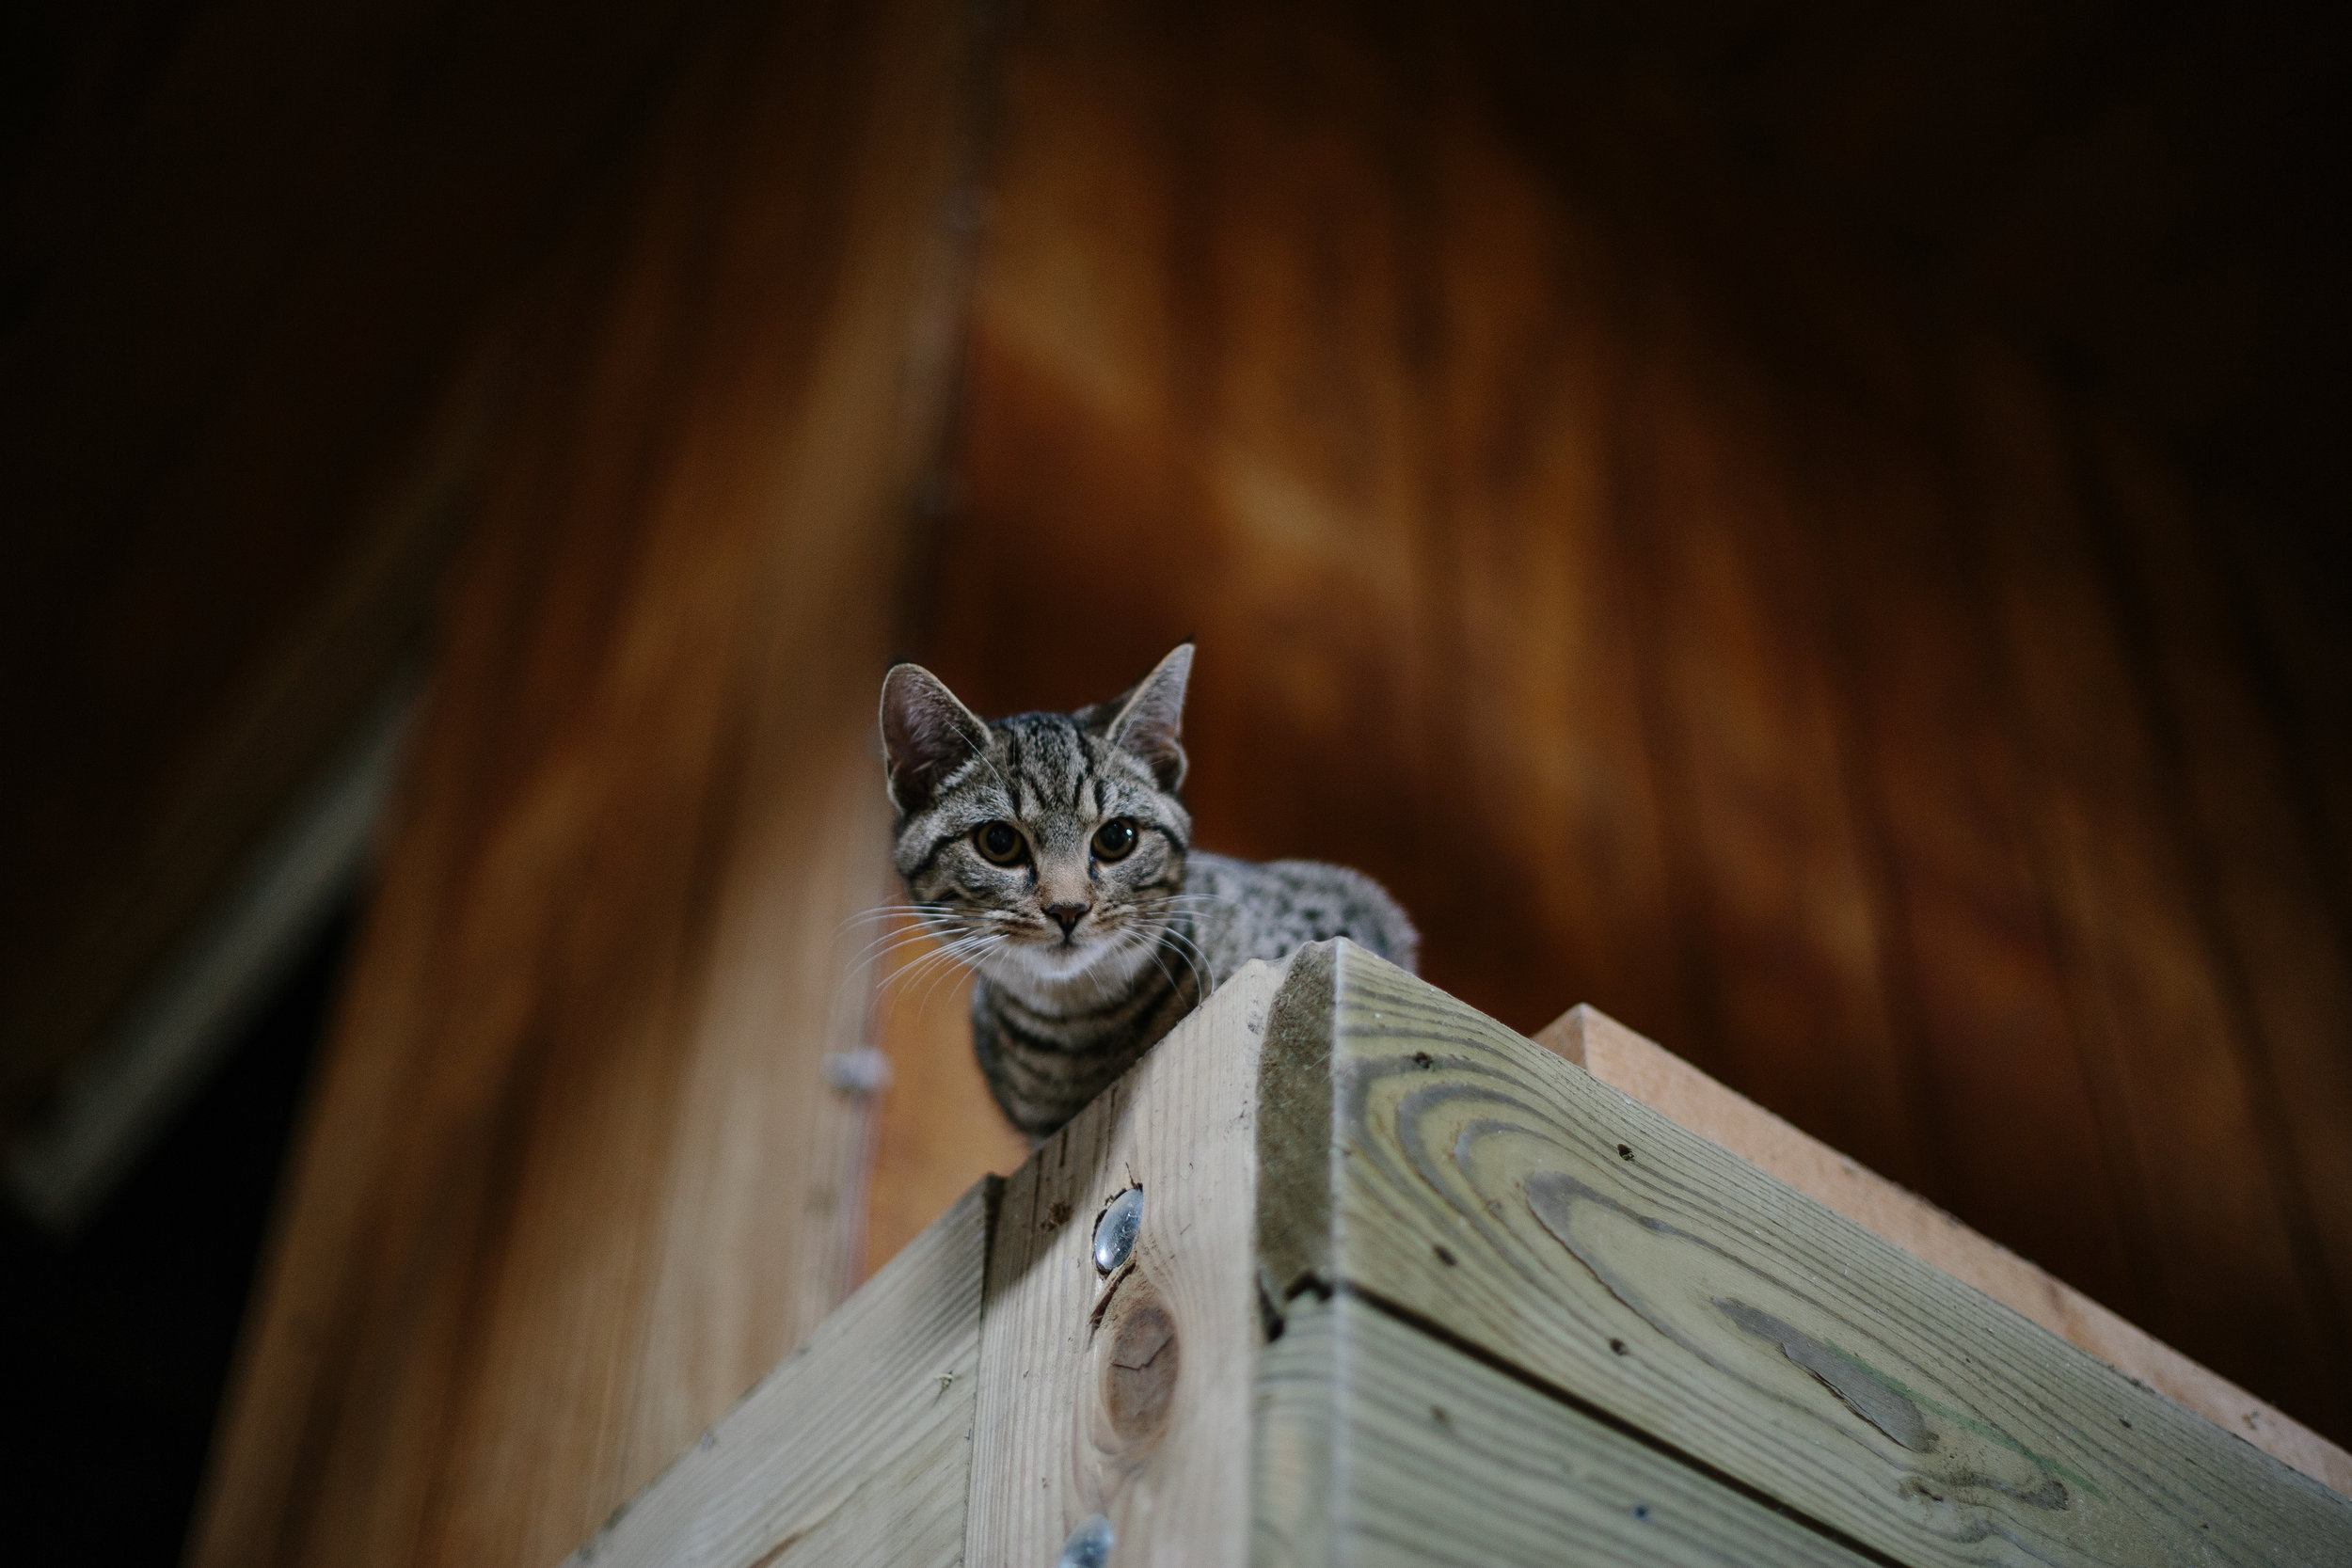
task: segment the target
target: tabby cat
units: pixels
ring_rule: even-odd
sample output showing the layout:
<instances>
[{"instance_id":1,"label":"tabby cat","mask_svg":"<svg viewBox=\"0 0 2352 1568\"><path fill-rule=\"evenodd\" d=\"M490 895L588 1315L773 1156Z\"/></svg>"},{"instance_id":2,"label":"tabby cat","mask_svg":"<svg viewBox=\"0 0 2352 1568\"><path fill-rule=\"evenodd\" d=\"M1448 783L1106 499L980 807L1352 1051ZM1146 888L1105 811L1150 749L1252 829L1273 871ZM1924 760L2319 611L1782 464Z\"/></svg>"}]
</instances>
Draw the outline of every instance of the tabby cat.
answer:
<instances>
[{"instance_id":1,"label":"tabby cat","mask_svg":"<svg viewBox=\"0 0 2352 1568\"><path fill-rule=\"evenodd\" d=\"M1178 792L1186 772L1180 717L1194 649L1184 643L1130 692L1073 714L1036 713L983 721L924 668L900 663L886 674L880 705L887 785L897 815L895 862L916 916L977 974L971 1015L978 1060L998 1104L1016 1128L1037 1140L1053 1132L1109 1085L1216 987L1251 958L1280 959L1301 944L1342 935L1410 970L1419 942L1406 915L1376 883L1351 869L1295 860L1256 864L1192 849L1190 818Z\"/></svg>"}]
</instances>

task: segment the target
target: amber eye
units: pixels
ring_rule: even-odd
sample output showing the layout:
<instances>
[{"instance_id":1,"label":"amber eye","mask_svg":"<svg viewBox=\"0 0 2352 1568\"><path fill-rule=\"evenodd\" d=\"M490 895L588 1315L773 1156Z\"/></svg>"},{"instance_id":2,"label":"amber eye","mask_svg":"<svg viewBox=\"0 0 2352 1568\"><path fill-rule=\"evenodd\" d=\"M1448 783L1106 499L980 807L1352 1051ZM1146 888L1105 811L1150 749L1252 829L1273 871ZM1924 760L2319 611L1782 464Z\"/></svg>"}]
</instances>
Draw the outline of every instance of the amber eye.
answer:
<instances>
[{"instance_id":1,"label":"amber eye","mask_svg":"<svg viewBox=\"0 0 2352 1568\"><path fill-rule=\"evenodd\" d=\"M999 820L986 823L973 832L973 843L979 853L990 862L1002 865L1013 864L1022 860L1026 852L1025 840L1010 823Z\"/></svg>"},{"instance_id":2,"label":"amber eye","mask_svg":"<svg viewBox=\"0 0 2352 1568\"><path fill-rule=\"evenodd\" d=\"M1104 861L1114 861L1123 858L1135 848L1138 836L1135 824L1127 818L1114 818L1099 828L1092 840L1092 848L1096 857Z\"/></svg>"}]
</instances>

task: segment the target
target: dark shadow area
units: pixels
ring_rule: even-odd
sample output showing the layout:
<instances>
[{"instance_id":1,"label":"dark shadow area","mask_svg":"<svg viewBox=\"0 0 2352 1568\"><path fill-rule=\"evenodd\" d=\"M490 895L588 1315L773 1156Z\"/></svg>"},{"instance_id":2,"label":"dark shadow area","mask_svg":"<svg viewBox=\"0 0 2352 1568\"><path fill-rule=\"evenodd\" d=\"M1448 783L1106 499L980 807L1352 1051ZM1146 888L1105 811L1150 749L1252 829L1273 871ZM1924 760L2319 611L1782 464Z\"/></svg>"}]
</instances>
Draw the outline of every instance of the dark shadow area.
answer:
<instances>
[{"instance_id":1,"label":"dark shadow area","mask_svg":"<svg viewBox=\"0 0 2352 1568\"><path fill-rule=\"evenodd\" d=\"M178 1561L298 1108L358 917L347 908L324 930L222 1070L184 1111L107 1206L72 1240L61 1243L9 1208L0 1243L0 1386L8 1389L0 1449L12 1564L158 1565Z\"/></svg>"}]
</instances>

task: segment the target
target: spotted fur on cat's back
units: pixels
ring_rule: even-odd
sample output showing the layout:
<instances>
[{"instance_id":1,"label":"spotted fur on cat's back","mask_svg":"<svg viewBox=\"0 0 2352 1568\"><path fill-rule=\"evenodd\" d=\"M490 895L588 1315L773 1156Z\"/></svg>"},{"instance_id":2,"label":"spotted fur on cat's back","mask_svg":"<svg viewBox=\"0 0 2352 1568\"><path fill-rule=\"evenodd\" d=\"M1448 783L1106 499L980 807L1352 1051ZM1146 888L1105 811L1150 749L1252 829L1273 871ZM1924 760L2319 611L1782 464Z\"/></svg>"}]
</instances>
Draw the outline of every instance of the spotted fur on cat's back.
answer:
<instances>
[{"instance_id":1,"label":"spotted fur on cat's back","mask_svg":"<svg viewBox=\"0 0 2352 1568\"><path fill-rule=\"evenodd\" d=\"M978 1060L998 1104L1016 1127L1035 1139L1051 1132L1102 1091L1216 986L1252 958L1279 960L1304 943L1343 936L1410 970L1417 963L1418 937L1402 910L1374 880L1347 868L1297 860L1255 863L1195 850L1181 791L1186 769L1180 719L1194 650L1184 643L1129 692L1073 714L1034 713L984 721L921 667L901 663L884 678L881 717L887 785L897 815L894 859L914 914L949 952L977 972L971 1014Z\"/></svg>"}]
</instances>

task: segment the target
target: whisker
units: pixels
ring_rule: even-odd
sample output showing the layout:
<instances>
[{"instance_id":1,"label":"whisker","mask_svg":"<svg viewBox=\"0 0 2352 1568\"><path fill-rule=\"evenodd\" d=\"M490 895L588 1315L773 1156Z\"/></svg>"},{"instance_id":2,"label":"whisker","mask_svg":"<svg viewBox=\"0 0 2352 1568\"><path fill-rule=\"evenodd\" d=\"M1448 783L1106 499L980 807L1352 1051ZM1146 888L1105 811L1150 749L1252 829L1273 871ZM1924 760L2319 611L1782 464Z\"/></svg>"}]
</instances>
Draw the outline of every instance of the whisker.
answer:
<instances>
[{"instance_id":1,"label":"whisker","mask_svg":"<svg viewBox=\"0 0 2352 1568\"><path fill-rule=\"evenodd\" d=\"M853 913L843 919L833 930L836 935L850 927L910 914L939 913L952 912L954 906L941 903L918 903L903 901L895 901Z\"/></svg>"},{"instance_id":2,"label":"whisker","mask_svg":"<svg viewBox=\"0 0 2352 1568\"><path fill-rule=\"evenodd\" d=\"M931 999L941 983L953 974L958 967L969 970L977 969L970 958L960 954L951 964L938 966L917 1005L918 1019L926 1014ZM1000 942L1002 939L997 933L985 933L975 940L975 945L965 951L977 955Z\"/></svg>"},{"instance_id":3,"label":"whisker","mask_svg":"<svg viewBox=\"0 0 2352 1568\"><path fill-rule=\"evenodd\" d=\"M854 966L862 968L892 953L929 942L948 942L975 933L970 926L956 917L934 916L926 924L912 929L892 930L872 940L851 959Z\"/></svg>"},{"instance_id":4,"label":"whisker","mask_svg":"<svg viewBox=\"0 0 2352 1568\"><path fill-rule=\"evenodd\" d=\"M969 966L965 955L977 951L995 940L994 934L983 932L967 935L940 945L892 975L882 988L884 993L912 984L914 978L936 967L960 964Z\"/></svg>"},{"instance_id":5,"label":"whisker","mask_svg":"<svg viewBox=\"0 0 2352 1568\"><path fill-rule=\"evenodd\" d=\"M1213 990L1207 955L1189 932L1183 930L1171 920L1159 926L1163 942L1172 939L1176 952L1192 970L1197 989L1195 1000L1204 999Z\"/></svg>"}]
</instances>

